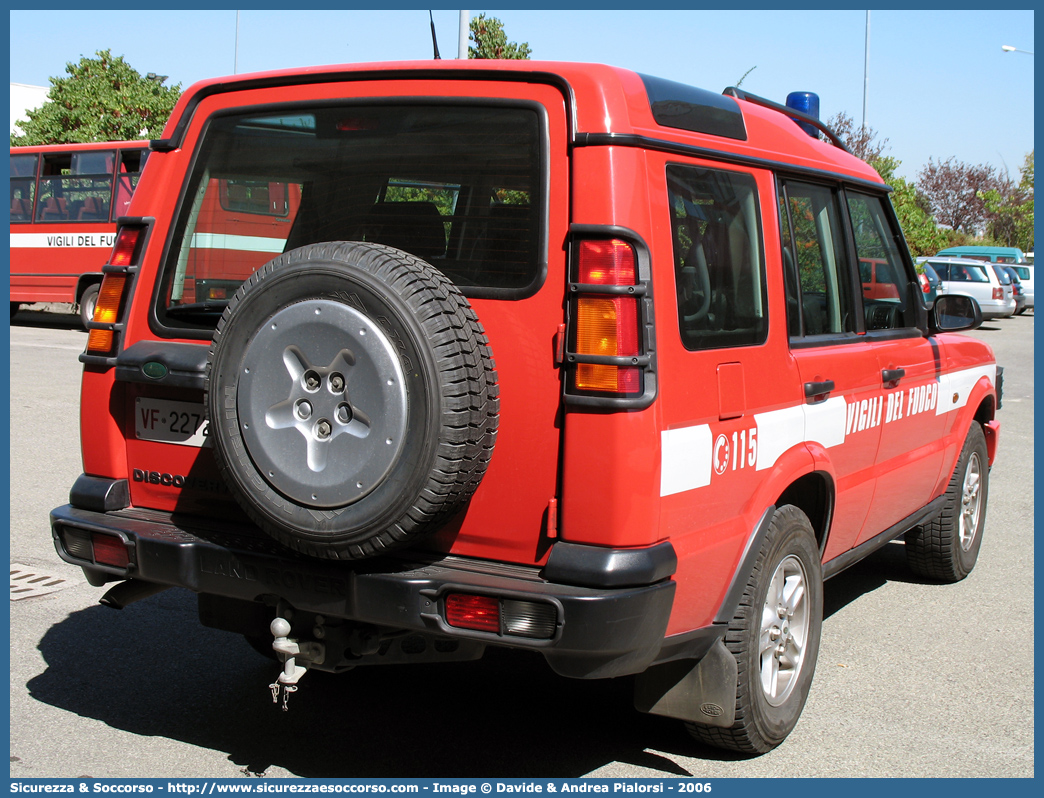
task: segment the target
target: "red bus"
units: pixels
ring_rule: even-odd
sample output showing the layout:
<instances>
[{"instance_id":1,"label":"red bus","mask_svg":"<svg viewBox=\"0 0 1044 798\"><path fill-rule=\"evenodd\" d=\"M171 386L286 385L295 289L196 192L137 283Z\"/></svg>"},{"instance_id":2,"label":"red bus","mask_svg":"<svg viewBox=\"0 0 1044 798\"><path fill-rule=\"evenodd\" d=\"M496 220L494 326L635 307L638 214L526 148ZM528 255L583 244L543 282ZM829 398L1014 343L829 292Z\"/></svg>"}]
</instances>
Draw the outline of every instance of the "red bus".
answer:
<instances>
[{"instance_id":1,"label":"red bus","mask_svg":"<svg viewBox=\"0 0 1044 798\"><path fill-rule=\"evenodd\" d=\"M184 272L179 281L178 294L174 298L179 304L206 306L210 303L224 303L253 272L283 251L301 203L301 184L248 177L210 177L203 192L194 198L199 210L192 223L191 244L179 266Z\"/></svg>"},{"instance_id":2,"label":"red bus","mask_svg":"<svg viewBox=\"0 0 1044 798\"><path fill-rule=\"evenodd\" d=\"M10 149L10 297L12 318L22 303L48 302L77 303L84 323L91 318L102 276L101 269L113 244L117 218L125 213L148 155L148 141L134 141L16 147Z\"/></svg>"}]
</instances>

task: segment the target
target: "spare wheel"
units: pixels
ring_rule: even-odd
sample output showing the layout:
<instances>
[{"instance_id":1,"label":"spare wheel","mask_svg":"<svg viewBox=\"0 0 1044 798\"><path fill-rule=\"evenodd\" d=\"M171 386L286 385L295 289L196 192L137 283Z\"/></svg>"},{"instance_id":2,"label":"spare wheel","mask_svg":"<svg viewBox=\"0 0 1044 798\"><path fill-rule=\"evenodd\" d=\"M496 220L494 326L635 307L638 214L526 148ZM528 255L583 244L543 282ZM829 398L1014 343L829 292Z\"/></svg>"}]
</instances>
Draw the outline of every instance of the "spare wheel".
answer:
<instances>
[{"instance_id":1,"label":"spare wheel","mask_svg":"<svg viewBox=\"0 0 1044 798\"><path fill-rule=\"evenodd\" d=\"M385 245L334 241L285 252L254 273L233 297L217 325L208 361L206 403L215 458L232 494L255 522L276 540L307 555L335 559L355 559L376 555L408 543L443 523L474 492L489 462L496 436L499 406L496 370L486 336L469 302L441 272L416 257Z\"/></svg>"}]
</instances>

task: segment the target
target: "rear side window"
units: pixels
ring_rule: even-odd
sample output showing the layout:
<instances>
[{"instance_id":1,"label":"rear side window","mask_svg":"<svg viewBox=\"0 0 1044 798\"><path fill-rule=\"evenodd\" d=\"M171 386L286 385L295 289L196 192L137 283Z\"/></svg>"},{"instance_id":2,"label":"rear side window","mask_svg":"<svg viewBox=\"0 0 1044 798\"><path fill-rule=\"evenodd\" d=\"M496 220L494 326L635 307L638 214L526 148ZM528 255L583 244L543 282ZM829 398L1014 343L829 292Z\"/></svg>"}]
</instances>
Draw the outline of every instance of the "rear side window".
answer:
<instances>
[{"instance_id":1,"label":"rear side window","mask_svg":"<svg viewBox=\"0 0 1044 798\"><path fill-rule=\"evenodd\" d=\"M37 200L35 222L103 221L109 218L116 151L112 150L80 153L44 154Z\"/></svg>"},{"instance_id":2,"label":"rear side window","mask_svg":"<svg viewBox=\"0 0 1044 798\"><path fill-rule=\"evenodd\" d=\"M32 212L35 194L35 180L37 165L37 155L11 155L10 160L10 222L15 223L32 221Z\"/></svg>"},{"instance_id":3,"label":"rear side window","mask_svg":"<svg viewBox=\"0 0 1044 798\"><path fill-rule=\"evenodd\" d=\"M304 245L328 241L372 241L401 249L433 263L469 295L513 298L528 295L544 276L545 261L540 251L543 210L543 121L533 106L381 105L294 108L292 113L238 114L213 118L208 124L180 211L166 263L158 316L168 326L212 326L231 294L256 269L280 253Z\"/></svg>"},{"instance_id":4,"label":"rear side window","mask_svg":"<svg viewBox=\"0 0 1044 798\"><path fill-rule=\"evenodd\" d=\"M790 180L780 182L780 210L784 264L786 275L789 332L792 338L856 332L850 273L838 192L830 187Z\"/></svg>"},{"instance_id":5,"label":"rear side window","mask_svg":"<svg viewBox=\"0 0 1044 798\"><path fill-rule=\"evenodd\" d=\"M942 280L958 282L990 283L989 278L982 267L970 264L941 264L934 267Z\"/></svg>"},{"instance_id":6,"label":"rear side window","mask_svg":"<svg viewBox=\"0 0 1044 798\"><path fill-rule=\"evenodd\" d=\"M687 349L693 350L751 345L764 342L767 332L767 313L764 263L756 184L752 175L683 165L667 165L667 178L673 230L677 294L682 342Z\"/></svg>"}]
</instances>

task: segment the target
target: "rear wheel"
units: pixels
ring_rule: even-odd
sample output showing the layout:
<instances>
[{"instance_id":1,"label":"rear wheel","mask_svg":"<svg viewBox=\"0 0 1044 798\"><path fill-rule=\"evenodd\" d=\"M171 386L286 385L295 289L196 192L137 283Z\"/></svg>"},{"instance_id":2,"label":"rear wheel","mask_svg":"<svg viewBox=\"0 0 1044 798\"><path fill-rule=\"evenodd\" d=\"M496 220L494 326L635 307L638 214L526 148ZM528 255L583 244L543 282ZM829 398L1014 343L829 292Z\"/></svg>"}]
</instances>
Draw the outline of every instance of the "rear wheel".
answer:
<instances>
[{"instance_id":1,"label":"rear wheel","mask_svg":"<svg viewBox=\"0 0 1044 798\"><path fill-rule=\"evenodd\" d=\"M907 560L911 569L920 576L950 583L964 579L974 567L981 544L988 494L989 468L985 437L981 426L973 421L947 488L943 510L935 519L908 532L905 537Z\"/></svg>"},{"instance_id":2,"label":"rear wheel","mask_svg":"<svg viewBox=\"0 0 1044 798\"><path fill-rule=\"evenodd\" d=\"M332 559L355 559L377 555L408 543L439 525L472 495L486 469L496 436L499 404L496 374L486 337L468 301L442 273L416 257L382 245L351 242L312 245L283 254L254 273L231 300L216 329L208 366L206 401L215 456L232 494L259 526L280 542L305 554Z\"/></svg>"},{"instance_id":3,"label":"rear wheel","mask_svg":"<svg viewBox=\"0 0 1044 798\"><path fill-rule=\"evenodd\" d=\"M92 321L99 294L99 284L94 284L87 287L81 297L79 306L81 321L86 329L88 322Z\"/></svg>"},{"instance_id":4,"label":"rear wheel","mask_svg":"<svg viewBox=\"0 0 1044 798\"><path fill-rule=\"evenodd\" d=\"M819 551L809 519L800 509L788 505L776 510L748 581L736 616L731 622L724 642L738 662L735 723L729 729L690 723L686 726L696 739L707 744L746 753L764 753L778 746L794 728L805 703L813 677L821 635L823 590Z\"/></svg>"}]
</instances>

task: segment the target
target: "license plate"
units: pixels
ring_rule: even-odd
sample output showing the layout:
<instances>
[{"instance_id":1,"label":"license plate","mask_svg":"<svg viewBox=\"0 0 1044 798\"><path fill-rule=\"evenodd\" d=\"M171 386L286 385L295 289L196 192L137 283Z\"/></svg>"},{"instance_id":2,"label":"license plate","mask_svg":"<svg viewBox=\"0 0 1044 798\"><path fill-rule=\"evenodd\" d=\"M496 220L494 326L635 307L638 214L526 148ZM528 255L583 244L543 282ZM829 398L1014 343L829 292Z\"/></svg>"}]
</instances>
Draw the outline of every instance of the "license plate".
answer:
<instances>
[{"instance_id":1,"label":"license plate","mask_svg":"<svg viewBox=\"0 0 1044 798\"><path fill-rule=\"evenodd\" d=\"M136 437L140 440L157 441L196 447L209 446L208 423L205 418L203 404L141 397L136 397L135 413Z\"/></svg>"}]
</instances>

